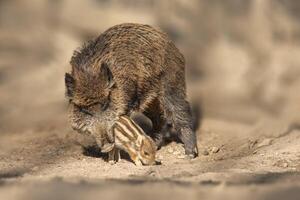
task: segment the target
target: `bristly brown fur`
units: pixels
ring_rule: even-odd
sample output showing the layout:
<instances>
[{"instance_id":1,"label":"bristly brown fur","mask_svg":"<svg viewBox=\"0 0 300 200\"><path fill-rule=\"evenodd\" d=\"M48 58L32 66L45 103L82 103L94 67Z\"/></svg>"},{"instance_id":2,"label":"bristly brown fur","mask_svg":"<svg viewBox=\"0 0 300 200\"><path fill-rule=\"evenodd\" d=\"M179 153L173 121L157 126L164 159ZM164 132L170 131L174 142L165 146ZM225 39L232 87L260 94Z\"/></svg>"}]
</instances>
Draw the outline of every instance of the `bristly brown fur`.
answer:
<instances>
[{"instance_id":1,"label":"bristly brown fur","mask_svg":"<svg viewBox=\"0 0 300 200\"><path fill-rule=\"evenodd\" d=\"M93 134L96 138L105 138L103 136L116 120L118 116L127 115L134 111L143 112L153 121L153 138L163 135L165 124L171 125L185 145L186 153L193 156L197 153L196 146L196 137L195 133L192 129L192 119L190 106L186 98L185 71L185 62L183 56L166 34L147 25L128 23L114 26L110 28L95 39L85 44L82 48L75 52L71 60L72 69L71 74L66 75L67 96L70 101L70 120L73 128L80 132ZM103 142L97 142L101 146ZM102 133L98 132L102 129Z\"/></svg>"}]
</instances>

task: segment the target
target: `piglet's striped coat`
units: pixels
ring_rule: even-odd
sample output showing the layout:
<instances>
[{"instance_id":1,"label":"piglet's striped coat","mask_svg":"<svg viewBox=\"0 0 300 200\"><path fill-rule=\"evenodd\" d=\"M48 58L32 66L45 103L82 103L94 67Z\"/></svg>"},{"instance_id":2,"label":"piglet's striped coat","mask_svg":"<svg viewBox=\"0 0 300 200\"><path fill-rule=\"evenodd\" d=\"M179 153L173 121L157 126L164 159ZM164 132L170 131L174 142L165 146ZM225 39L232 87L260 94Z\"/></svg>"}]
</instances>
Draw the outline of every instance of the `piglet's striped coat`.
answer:
<instances>
[{"instance_id":1,"label":"piglet's striped coat","mask_svg":"<svg viewBox=\"0 0 300 200\"><path fill-rule=\"evenodd\" d=\"M119 161L120 157L120 150L123 150L128 153L130 157L136 165L151 165L155 164L156 146L154 142L150 137L146 135L142 128L137 125L133 120L126 116L120 116L116 122L112 127L111 131L113 132L115 142L113 150L109 152L109 161L112 162Z\"/></svg>"}]
</instances>

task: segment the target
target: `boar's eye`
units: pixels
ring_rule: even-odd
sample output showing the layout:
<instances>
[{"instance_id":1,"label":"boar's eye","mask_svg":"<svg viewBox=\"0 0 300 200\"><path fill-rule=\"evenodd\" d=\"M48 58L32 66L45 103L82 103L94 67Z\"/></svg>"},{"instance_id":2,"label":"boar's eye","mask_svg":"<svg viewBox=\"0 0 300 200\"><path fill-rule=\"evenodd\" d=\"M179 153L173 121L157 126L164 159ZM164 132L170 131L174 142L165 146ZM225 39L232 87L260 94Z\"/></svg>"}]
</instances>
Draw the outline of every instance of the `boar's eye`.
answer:
<instances>
[{"instance_id":1,"label":"boar's eye","mask_svg":"<svg viewBox=\"0 0 300 200\"><path fill-rule=\"evenodd\" d=\"M80 112L81 112L87 115L93 116L93 114L85 108L81 107L79 107Z\"/></svg>"},{"instance_id":2,"label":"boar's eye","mask_svg":"<svg viewBox=\"0 0 300 200\"><path fill-rule=\"evenodd\" d=\"M102 111L104 111L108 108L109 104L109 102L107 101L101 104L100 105Z\"/></svg>"},{"instance_id":3,"label":"boar's eye","mask_svg":"<svg viewBox=\"0 0 300 200\"><path fill-rule=\"evenodd\" d=\"M109 107L110 103L111 93L109 93L108 98L102 103L100 103L100 107L102 111L108 110L106 109Z\"/></svg>"}]
</instances>

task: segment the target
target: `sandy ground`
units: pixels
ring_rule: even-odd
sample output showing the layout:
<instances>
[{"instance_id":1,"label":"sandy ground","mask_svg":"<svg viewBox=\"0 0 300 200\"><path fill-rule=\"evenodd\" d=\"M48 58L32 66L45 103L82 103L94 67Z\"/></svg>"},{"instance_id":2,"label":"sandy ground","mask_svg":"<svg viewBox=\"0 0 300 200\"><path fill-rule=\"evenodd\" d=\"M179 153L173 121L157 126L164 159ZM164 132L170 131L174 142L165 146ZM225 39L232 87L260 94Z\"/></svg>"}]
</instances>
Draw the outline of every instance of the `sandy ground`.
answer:
<instances>
[{"instance_id":1,"label":"sandy ground","mask_svg":"<svg viewBox=\"0 0 300 200\"><path fill-rule=\"evenodd\" d=\"M187 12L192 14L185 18L176 18L186 16L181 10L181 3L173 21L169 14L176 11L169 8L168 4L157 13L150 10L142 10L134 3L131 9L125 9L116 4L109 7L99 7L94 3L99 1L65 1L35 1L29 4L24 1L2 1L0 8L1 13L0 28L0 199L32 199L90 199L94 198L127 199L229 199L249 200L256 199L300 199L300 130L289 130L290 119L298 115L300 97L299 64L299 6L291 4L291 18L283 14L285 7L273 7L274 2L256 0L254 4L244 1L246 12L232 4L239 1L203 1L203 12L192 9L197 7L187 3ZM84 142L82 137L71 130L67 120L67 101L64 96L64 74L70 70L69 61L75 49L88 39L95 36L112 25L128 21L159 25L166 28L179 24L174 30L183 30L180 40L180 31L176 41L179 48L183 50L189 67L199 70L198 74L189 69L192 80L199 79L201 83L188 83L188 88L195 88L187 96L197 99L203 103L204 115L198 134L199 157L190 161L183 158L183 148L181 144L171 143L158 150L158 158L162 160L162 165L137 167L130 161L125 159L114 165L107 164L104 156L94 149L83 150L80 144ZM297 1L277 1L283 3L293 3ZM238 11L242 16L234 14Z\"/></svg>"},{"instance_id":2,"label":"sandy ground","mask_svg":"<svg viewBox=\"0 0 300 200\"><path fill-rule=\"evenodd\" d=\"M38 127L30 129L20 134L19 132L2 134L0 141L0 195L1 199L63 199L67 198L77 199L98 197L116 199L154 199L164 199L168 198L177 199L187 198L192 199L254 199L282 199L283 197L291 199L299 199L300 193L300 132L296 130L283 134L267 134L263 131L258 131L249 135L252 129L250 124L211 118L204 118L201 128L198 132L198 142L200 153L198 158L191 160L182 159L183 149L182 144L170 143L158 151L158 158L162 160L162 165L137 167L130 161L125 159L114 165L108 164L105 160L105 156L92 149L83 150L78 142L83 140L68 128L67 122L60 125L55 124L44 127ZM62 121L66 118L63 114Z\"/></svg>"}]
</instances>

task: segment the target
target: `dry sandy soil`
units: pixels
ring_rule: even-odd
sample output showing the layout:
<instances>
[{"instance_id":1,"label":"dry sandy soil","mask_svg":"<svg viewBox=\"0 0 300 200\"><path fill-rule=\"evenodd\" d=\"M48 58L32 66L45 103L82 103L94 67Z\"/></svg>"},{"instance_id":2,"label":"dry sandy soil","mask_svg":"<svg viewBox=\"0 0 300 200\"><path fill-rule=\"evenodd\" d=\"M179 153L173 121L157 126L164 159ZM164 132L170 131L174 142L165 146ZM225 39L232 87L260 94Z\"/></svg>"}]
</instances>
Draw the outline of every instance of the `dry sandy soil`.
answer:
<instances>
[{"instance_id":1,"label":"dry sandy soil","mask_svg":"<svg viewBox=\"0 0 300 200\"><path fill-rule=\"evenodd\" d=\"M31 0L30 4L25 1L0 1L0 196L0 200L21 199L90 199L94 198L127 199L241 199L245 200L260 199L300 199L300 130L290 128L290 118L296 117L299 123L300 79L299 3L295 1L263 1L259 0L237 1L175 1L171 1L164 6L164 1L155 1L159 12L141 7L137 2L132 1L130 6L124 0L104 1L75 1L71 0L51 1ZM67 103L64 97L64 73L70 70L69 61L74 50L88 39L97 35L109 27L122 22L137 22L157 25L168 31L178 46L184 52L192 79L200 79L201 84L187 84L196 88L188 96L197 99L199 95L205 112L198 134L199 157L190 161L184 158L182 144L170 143L158 151L158 158L162 160L162 165L138 167L126 159L112 166L105 161L105 156L92 149L83 149L80 144L85 142L82 137L71 130L67 121ZM113 2L111 6L99 4ZM192 2L186 5L182 2ZM173 9L168 8L174 4Z\"/></svg>"},{"instance_id":2,"label":"dry sandy soil","mask_svg":"<svg viewBox=\"0 0 300 200\"><path fill-rule=\"evenodd\" d=\"M0 144L1 148L0 157L0 199L83 199L95 197L117 199L164 199L168 198L177 199L187 198L192 199L280 199L284 198L293 199L300 199L300 167L299 163L300 157L300 132L296 130L286 133L278 131L268 132L259 130L253 131L250 124L233 121L228 121L217 118L203 118L201 128L198 132L198 143L200 150L200 154L198 158L191 160L182 159L183 149L182 144L170 143L158 151L158 158L162 160L162 165L137 167L130 161L125 159L114 165L108 164L105 160L105 156L92 149L83 149L77 141L83 142L82 138L69 129L66 120L66 114L62 113L60 123L53 122L47 125L36 125L24 132L6 133L1 135Z\"/></svg>"}]
</instances>

